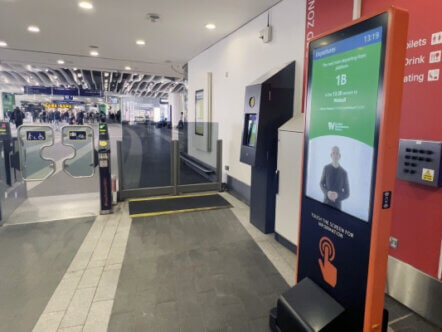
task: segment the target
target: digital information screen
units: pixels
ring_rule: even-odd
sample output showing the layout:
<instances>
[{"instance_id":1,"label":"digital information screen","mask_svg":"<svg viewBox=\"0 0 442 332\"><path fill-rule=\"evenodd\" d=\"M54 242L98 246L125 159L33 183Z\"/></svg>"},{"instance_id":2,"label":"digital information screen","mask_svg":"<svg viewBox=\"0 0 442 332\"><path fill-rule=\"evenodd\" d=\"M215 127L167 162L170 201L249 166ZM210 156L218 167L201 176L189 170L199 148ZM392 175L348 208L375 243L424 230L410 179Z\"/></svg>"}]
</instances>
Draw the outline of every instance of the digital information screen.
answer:
<instances>
[{"instance_id":1,"label":"digital information screen","mask_svg":"<svg viewBox=\"0 0 442 332\"><path fill-rule=\"evenodd\" d=\"M247 135L245 144L251 147L255 147L256 143L257 129L257 115L255 114L247 114L246 117L247 117L246 121L247 127Z\"/></svg>"},{"instance_id":2,"label":"digital information screen","mask_svg":"<svg viewBox=\"0 0 442 332\"><path fill-rule=\"evenodd\" d=\"M381 59L382 37L382 27L378 27L314 50L312 55L310 102L307 123L309 133L308 140L308 155L305 194L309 197L365 221L369 221L373 173L377 107Z\"/></svg>"}]
</instances>

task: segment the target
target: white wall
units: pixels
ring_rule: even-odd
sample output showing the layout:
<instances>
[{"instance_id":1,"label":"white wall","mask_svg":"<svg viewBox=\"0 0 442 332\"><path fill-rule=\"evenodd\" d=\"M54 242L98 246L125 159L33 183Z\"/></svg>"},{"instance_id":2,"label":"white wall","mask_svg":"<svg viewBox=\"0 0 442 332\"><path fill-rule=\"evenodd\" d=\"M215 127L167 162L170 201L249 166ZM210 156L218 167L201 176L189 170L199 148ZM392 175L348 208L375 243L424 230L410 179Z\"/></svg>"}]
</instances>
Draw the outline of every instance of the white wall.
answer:
<instances>
[{"instance_id":1,"label":"white wall","mask_svg":"<svg viewBox=\"0 0 442 332\"><path fill-rule=\"evenodd\" d=\"M168 98L169 105L172 107L172 125L174 129L178 124L181 118L181 113L184 112L184 97L182 93L169 93Z\"/></svg>"},{"instance_id":2,"label":"white wall","mask_svg":"<svg viewBox=\"0 0 442 332\"><path fill-rule=\"evenodd\" d=\"M206 89L207 73L211 72L213 76L212 121L219 123L219 138L223 140L223 164L231 166L227 174L245 183L250 185L250 166L240 163L240 146L243 124L243 114L245 87L262 75L273 68L293 60L297 62L296 71L295 112L300 112L301 107L305 28L305 9L306 4L304 0L284 0L270 10L270 23L273 28L273 41L265 45L259 37L259 32L267 25L267 12L261 15L240 29L194 58L189 63L189 121L195 118L194 109L195 90Z\"/></svg>"}]
</instances>

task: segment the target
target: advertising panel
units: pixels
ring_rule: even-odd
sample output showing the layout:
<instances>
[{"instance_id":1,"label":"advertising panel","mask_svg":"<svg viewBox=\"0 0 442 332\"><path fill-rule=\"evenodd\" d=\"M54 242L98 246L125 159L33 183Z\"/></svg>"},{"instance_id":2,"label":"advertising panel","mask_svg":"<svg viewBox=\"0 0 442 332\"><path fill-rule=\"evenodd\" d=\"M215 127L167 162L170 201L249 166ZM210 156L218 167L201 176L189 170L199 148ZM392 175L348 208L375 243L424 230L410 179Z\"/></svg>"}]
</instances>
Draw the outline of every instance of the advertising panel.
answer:
<instances>
[{"instance_id":1,"label":"advertising panel","mask_svg":"<svg viewBox=\"0 0 442 332\"><path fill-rule=\"evenodd\" d=\"M199 90L195 92L195 134L202 136L204 135L204 120L205 122L204 115L204 90Z\"/></svg>"},{"instance_id":2,"label":"advertising panel","mask_svg":"<svg viewBox=\"0 0 442 332\"><path fill-rule=\"evenodd\" d=\"M15 96L14 94L2 92L2 98L3 116L3 120L6 116L8 114L6 113L14 110L15 102Z\"/></svg>"}]
</instances>

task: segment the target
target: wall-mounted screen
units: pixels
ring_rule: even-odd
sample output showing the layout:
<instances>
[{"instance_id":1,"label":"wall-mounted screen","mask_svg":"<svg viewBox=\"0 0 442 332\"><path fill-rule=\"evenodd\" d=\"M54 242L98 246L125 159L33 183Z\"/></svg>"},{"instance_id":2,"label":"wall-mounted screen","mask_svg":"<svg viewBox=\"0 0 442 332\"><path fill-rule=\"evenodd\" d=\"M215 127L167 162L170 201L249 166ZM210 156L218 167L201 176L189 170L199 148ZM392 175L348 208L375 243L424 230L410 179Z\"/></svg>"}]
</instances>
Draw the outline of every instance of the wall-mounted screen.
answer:
<instances>
[{"instance_id":1,"label":"wall-mounted screen","mask_svg":"<svg viewBox=\"0 0 442 332\"><path fill-rule=\"evenodd\" d=\"M311 69L307 124L308 134L308 152L305 194L309 197L365 221L369 221L375 150L376 122L380 76L383 27L377 27L313 50Z\"/></svg>"},{"instance_id":2,"label":"wall-mounted screen","mask_svg":"<svg viewBox=\"0 0 442 332\"><path fill-rule=\"evenodd\" d=\"M203 136L204 134L204 120L205 122L204 115L204 90L199 90L195 92L195 134L198 135Z\"/></svg>"},{"instance_id":3,"label":"wall-mounted screen","mask_svg":"<svg viewBox=\"0 0 442 332\"><path fill-rule=\"evenodd\" d=\"M256 145L257 131L257 124L258 126L257 119L257 115L255 114L246 114L245 124L246 126L244 133L245 133L244 141L244 145L250 146L251 147L255 147Z\"/></svg>"}]
</instances>

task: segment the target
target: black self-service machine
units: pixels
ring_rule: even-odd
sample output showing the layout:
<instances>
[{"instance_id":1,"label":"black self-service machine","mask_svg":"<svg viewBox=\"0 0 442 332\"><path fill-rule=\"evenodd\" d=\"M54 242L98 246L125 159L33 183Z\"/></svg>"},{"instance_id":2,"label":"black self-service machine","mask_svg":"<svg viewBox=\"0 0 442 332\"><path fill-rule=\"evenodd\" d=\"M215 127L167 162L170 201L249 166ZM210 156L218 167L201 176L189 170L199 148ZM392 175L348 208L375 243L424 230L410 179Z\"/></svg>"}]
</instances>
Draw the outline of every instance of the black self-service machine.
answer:
<instances>
[{"instance_id":1,"label":"black self-service machine","mask_svg":"<svg viewBox=\"0 0 442 332\"><path fill-rule=\"evenodd\" d=\"M108 127L106 123L99 123L99 139L98 158L98 162L100 178L100 199L101 203L100 210L100 214L107 214L112 213L112 207L111 174L111 154Z\"/></svg>"},{"instance_id":2,"label":"black self-service machine","mask_svg":"<svg viewBox=\"0 0 442 332\"><path fill-rule=\"evenodd\" d=\"M16 182L17 172L19 168L18 153L17 149L15 149L16 139L11 136L10 122L0 122L0 143L3 147L2 148L2 158L4 163L1 167L4 171L4 180L6 185L10 187Z\"/></svg>"},{"instance_id":3,"label":"black self-service machine","mask_svg":"<svg viewBox=\"0 0 442 332\"><path fill-rule=\"evenodd\" d=\"M274 231L275 217L275 205L278 179L276 174L277 162L277 152L278 128L292 117L294 104L294 94L295 62L292 62L269 72L252 84L246 87L244 114L244 123L241 150L240 161L252 166L250 208L250 222L264 233L270 233Z\"/></svg>"}]
</instances>

